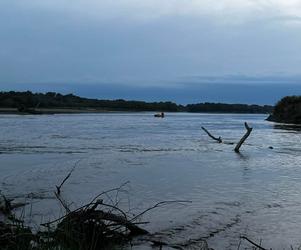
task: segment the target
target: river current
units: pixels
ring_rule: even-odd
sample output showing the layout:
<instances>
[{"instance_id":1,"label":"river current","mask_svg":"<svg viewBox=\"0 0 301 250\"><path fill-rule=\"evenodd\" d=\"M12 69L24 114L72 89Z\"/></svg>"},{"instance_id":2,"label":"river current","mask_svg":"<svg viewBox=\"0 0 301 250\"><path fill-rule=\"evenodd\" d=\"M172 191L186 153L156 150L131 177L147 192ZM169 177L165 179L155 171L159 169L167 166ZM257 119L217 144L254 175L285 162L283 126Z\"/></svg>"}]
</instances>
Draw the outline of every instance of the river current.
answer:
<instances>
[{"instance_id":1,"label":"river current","mask_svg":"<svg viewBox=\"0 0 301 250\"><path fill-rule=\"evenodd\" d=\"M20 213L34 225L57 218L63 211L53 194L55 188L75 165L74 171L62 188L62 196L75 208L90 200L100 192L119 186L123 183L128 182L120 193L112 198L118 200L118 205L130 213L136 214L160 201L183 200L192 201L185 203L171 203L150 211L142 219L151 222L142 226L152 233L154 239L167 243L171 246L185 246L190 249L198 249L198 243L206 240L210 248L219 249L244 249L252 246L239 237L245 235L266 248L283 249L297 248L301 243L301 130L297 127L281 125L265 121L266 115L167 113L165 118L154 118L152 113L107 113L101 114L50 115L34 116L0 115L0 189L2 193L16 201L29 203ZM245 120L254 129L238 155L232 150L245 132L244 124ZM225 143L220 144L212 140L201 129L202 125L216 136L221 136ZM134 243L133 249L151 249L151 245L141 240Z\"/></svg>"}]
</instances>

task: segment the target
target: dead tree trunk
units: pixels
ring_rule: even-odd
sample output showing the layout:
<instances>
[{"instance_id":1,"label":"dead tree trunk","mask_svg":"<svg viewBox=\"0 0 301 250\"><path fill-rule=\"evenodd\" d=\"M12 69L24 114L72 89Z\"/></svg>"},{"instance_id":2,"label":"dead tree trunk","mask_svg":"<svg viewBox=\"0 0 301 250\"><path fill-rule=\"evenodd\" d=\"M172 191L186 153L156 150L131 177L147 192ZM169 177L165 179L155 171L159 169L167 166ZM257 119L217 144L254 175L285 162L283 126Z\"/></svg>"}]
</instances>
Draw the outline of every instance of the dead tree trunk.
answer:
<instances>
[{"instance_id":1,"label":"dead tree trunk","mask_svg":"<svg viewBox=\"0 0 301 250\"><path fill-rule=\"evenodd\" d=\"M221 137L218 137L218 138L212 135L206 128L202 127L201 127L206 133L208 136L219 143L222 143L222 141Z\"/></svg>"},{"instance_id":2,"label":"dead tree trunk","mask_svg":"<svg viewBox=\"0 0 301 250\"><path fill-rule=\"evenodd\" d=\"M237 153L239 153L239 150L242 145L249 136L252 131L253 128L249 127L246 121L244 124L247 131L245 134L240 140L236 146L234 150Z\"/></svg>"}]
</instances>

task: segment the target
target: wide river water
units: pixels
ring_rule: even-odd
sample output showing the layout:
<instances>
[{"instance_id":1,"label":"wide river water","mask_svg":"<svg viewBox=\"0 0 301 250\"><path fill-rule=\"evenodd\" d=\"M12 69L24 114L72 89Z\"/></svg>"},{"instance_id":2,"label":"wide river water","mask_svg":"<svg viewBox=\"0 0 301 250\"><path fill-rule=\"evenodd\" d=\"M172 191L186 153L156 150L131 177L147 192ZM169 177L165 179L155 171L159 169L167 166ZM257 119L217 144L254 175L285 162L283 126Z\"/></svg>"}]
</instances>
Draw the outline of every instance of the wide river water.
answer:
<instances>
[{"instance_id":1,"label":"wide river water","mask_svg":"<svg viewBox=\"0 0 301 250\"><path fill-rule=\"evenodd\" d=\"M205 239L210 247L216 249L237 249L240 243L242 249L251 245L244 241L240 242L240 236L244 235L267 248L280 249L290 249L291 244L295 248L301 244L301 132L298 128L281 126L265 121L266 115L167 113L164 119L154 118L152 113L109 113L105 114L92 114L29 116L0 115L0 190L4 194L19 201L25 201L31 203L20 211L35 225L57 218L63 211L53 194L55 188L75 165L74 171L62 188L62 196L75 208L92 199L96 194L129 182L118 195L104 198L119 200L119 206L131 213L137 213L161 201L188 200L192 203L171 203L151 211L142 218L151 222L143 227L153 233L152 238L177 246L188 246L192 249L198 249L198 243ZM254 130L241 149L240 155L233 151L234 146L226 142L237 142L245 132L244 124L245 120ZM201 125L217 136L221 136L226 143L220 144L212 140L201 129ZM135 244L134 249L149 249L150 244L140 241Z\"/></svg>"}]
</instances>

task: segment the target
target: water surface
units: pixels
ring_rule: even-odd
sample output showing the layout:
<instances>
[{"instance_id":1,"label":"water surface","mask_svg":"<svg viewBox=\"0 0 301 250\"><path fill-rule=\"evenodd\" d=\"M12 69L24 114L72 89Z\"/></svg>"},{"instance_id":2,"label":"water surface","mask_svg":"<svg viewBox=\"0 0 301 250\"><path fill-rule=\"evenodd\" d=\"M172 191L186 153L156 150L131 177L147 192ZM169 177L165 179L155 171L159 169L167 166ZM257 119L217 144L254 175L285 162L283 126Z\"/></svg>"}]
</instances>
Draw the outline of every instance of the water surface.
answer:
<instances>
[{"instance_id":1,"label":"water surface","mask_svg":"<svg viewBox=\"0 0 301 250\"><path fill-rule=\"evenodd\" d=\"M130 182L126 187L127 192L121 192L118 196L120 206L132 213L136 213L160 201L169 200L189 200L193 203L181 204L171 204L152 211L142 219L152 222L144 227L154 233L153 238L175 245L184 245L190 242L196 243L206 239L210 247L217 249L237 249L240 240L239 236L245 234L258 243L261 239L264 247L276 249L287 249L301 245L301 132L299 128L278 126L264 120L266 115L202 114L168 113L164 119L154 118L151 113L116 113L112 114L90 114L35 116L26 116L4 115L0 116L0 190L5 194L20 201L26 200L32 204L23 211L36 224L54 219L64 211L53 197L53 191L75 164L75 170L63 188L63 196L75 208L92 199L97 193L118 186L126 181ZM245 132L244 124L245 120L254 128L251 135L241 149L241 155L233 152L234 145L217 143L209 138L200 128L204 126L216 136L221 136L225 142L237 142ZM142 242L136 249L148 248L148 244ZM249 246L244 241L241 246Z\"/></svg>"}]
</instances>

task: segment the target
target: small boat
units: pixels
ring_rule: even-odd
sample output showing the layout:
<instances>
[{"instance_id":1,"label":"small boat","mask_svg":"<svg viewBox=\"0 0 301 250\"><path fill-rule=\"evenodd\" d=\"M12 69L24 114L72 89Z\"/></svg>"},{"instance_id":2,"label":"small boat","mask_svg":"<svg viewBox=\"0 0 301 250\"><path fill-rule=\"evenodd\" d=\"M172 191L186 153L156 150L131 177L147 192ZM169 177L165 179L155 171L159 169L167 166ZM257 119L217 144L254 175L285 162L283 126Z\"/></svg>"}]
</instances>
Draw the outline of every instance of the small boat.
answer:
<instances>
[{"instance_id":1,"label":"small boat","mask_svg":"<svg viewBox=\"0 0 301 250\"><path fill-rule=\"evenodd\" d=\"M162 113L158 113L153 116L155 117L164 118L165 115L164 112L160 112Z\"/></svg>"}]
</instances>

